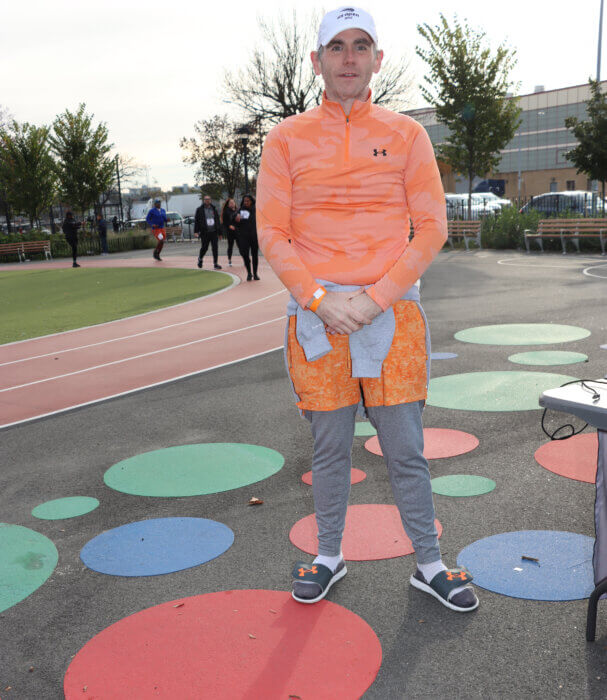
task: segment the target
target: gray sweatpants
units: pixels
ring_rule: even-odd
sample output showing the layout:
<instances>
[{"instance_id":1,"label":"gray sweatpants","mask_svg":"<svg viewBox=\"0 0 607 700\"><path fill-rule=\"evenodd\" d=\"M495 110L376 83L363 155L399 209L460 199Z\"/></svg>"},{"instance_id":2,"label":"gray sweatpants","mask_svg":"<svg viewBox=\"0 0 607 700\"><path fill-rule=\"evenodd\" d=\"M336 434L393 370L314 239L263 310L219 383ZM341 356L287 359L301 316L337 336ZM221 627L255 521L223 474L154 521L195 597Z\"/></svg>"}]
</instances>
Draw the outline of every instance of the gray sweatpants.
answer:
<instances>
[{"instance_id":1,"label":"gray sweatpants","mask_svg":"<svg viewBox=\"0 0 607 700\"><path fill-rule=\"evenodd\" d=\"M431 563L441 558L434 518L434 509L428 465L423 453L424 446L422 420L423 400L392 406L366 407L370 420L377 431L380 444L387 466L395 501L400 513L404 528L414 547L418 563ZM357 404L332 411L305 411L305 416L310 422L314 440L313 477L313 492L318 530L318 554L336 557L340 552L350 489L351 455Z\"/></svg>"}]
</instances>

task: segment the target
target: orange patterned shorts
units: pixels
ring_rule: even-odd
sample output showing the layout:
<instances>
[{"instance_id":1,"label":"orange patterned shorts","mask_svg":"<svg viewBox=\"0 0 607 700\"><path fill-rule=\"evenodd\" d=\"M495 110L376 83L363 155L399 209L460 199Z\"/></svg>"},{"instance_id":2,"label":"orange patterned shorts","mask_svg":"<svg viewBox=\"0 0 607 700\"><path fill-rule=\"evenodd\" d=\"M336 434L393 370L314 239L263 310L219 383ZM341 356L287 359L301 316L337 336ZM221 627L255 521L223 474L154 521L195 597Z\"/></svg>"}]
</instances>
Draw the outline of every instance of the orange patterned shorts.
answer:
<instances>
[{"instance_id":1,"label":"orange patterned shorts","mask_svg":"<svg viewBox=\"0 0 607 700\"><path fill-rule=\"evenodd\" d=\"M396 325L393 343L383 363L381 378L352 378L351 373L351 360L347 335L327 335L333 349L323 357L313 362L307 361L303 350L296 338L296 316L289 317L287 356L290 376L296 393L300 400L296 403L300 409L322 411L334 410L359 403L362 391L365 406L387 406L427 399L427 355L425 322L415 301L402 300L395 303L394 308Z\"/></svg>"}]
</instances>

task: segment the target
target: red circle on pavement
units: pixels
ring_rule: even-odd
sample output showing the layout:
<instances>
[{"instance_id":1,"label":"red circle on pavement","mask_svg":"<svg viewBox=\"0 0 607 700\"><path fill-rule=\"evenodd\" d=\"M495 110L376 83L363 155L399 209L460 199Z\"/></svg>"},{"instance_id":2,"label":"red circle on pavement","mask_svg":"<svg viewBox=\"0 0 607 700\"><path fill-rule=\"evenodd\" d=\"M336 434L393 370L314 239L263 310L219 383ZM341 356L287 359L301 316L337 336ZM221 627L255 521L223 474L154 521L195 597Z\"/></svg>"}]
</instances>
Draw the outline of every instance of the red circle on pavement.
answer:
<instances>
[{"instance_id":1,"label":"red circle on pavement","mask_svg":"<svg viewBox=\"0 0 607 700\"><path fill-rule=\"evenodd\" d=\"M345 560L364 561L386 559L407 555L414 551L410 540L404 530L397 507L393 505L373 504L348 506L345 528L342 543L342 549ZM296 522L289 534L291 542L300 549L310 554L317 554L317 528L315 515L311 514ZM435 520L438 536L442 536L442 526L439 521Z\"/></svg>"},{"instance_id":2,"label":"red circle on pavement","mask_svg":"<svg viewBox=\"0 0 607 700\"><path fill-rule=\"evenodd\" d=\"M351 468L351 484L361 483L366 477L366 473L358 468ZM308 485L312 485L312 471L308 471L302 475L302 481Z\"/></svg>"},{"instance_id":3,"label":"red circle on pavement","mask_svg":"<svg viewBox=\"0 0 607 700\"><path fill-rule=\"evenodd\" d=\"M478 446L479 440L473 435L462 431L450 429L430 428L424 428L424 456L428 459L435 459L451 457L463 454L473 450ZM374 436L365 442L365 448L369 451L376 455L383 456L377 436Z\"/></svg>"},{"instance_id":4,"label":"red circle on pavement","mask_svg":"<svg viewBox=\"0 0 607 700\"><path fill-rule=\"evenodd\" d=\"M552 472L571 479L595 484L597 470L598 438L596 433L587 433L574 436L568 439L552 441L541 446L535 453L535 459L543 467Z\"/></svg>"},{"instance_id":5,"label":"red circle on pavement","mask_svg":"<svg viewBox=\"0 0 607 700\"><path fill-rule=\"evenodd\" d=\"M154 697L231 699L236 698L360 698L373 682L380 667L382 654L380 642L370 626L357 615L340 606L325 600L312 606L296 603L289 593L264 590L234 590L195 596L173 601L149 608L116 622L91 639L75 656L64 677L65 698L111 698L117 700Z\"/></svg>"}]
</instances>

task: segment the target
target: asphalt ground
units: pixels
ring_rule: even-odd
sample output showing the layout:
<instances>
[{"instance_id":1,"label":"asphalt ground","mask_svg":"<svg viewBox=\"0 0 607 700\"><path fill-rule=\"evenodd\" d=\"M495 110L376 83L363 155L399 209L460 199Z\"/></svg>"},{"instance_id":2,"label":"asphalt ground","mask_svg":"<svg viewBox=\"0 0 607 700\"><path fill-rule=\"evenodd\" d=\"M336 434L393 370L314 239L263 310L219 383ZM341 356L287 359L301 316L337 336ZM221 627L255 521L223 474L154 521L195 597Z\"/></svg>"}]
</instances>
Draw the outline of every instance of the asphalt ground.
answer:
<instances>
[{"instance_id":1,"label":"asphalt ground","mask_svg":"<svg viewBox=\"0 0 607 700\"><path fill-rule=\"evenodd\" d=\"M302 555L287 539L293 523L314 511L311 490L299 479L310 467L312 445L308 426L295 409L280 351L155 388L1 431L0 521L32 528L52 539L59 551L59 564L49 580L25 600L0 614L0 696L4 698L62 698L63 677L73 655L94 635L125 616L175 598L234 588L288 590L292 563ZM491 697L500 698L540 697L607 698L607 602L599 605L597 642L585 642L586 601L540 602L506 597L478 589L481 606L474 614L456 614L407 584L415 559L411 557L348 564L349 575L331 590L328 598L363 617L380 637L384 661L365 698ZM433 362L433 376L484 370L552 371L579 377L602 377L607 371L607 352L598 346L607 342L607 262L604 258L488 251L473 253L443 251L423 279L422 301L431 325L433 350L458 353L457 359ZM530 529L566 530L593 536L594 487L554 475L535 464L534 451L546 441L540 427L541 411L488 413L428 407L425 412L425 426L465 430L479 437L480 446L469 454L430 462L433 477L454 473L478 474L495 480L498 488L486 495L469 498L435 497L437 516L445 527L441 545L446 562L452 566L460 549L480 538L507 531ZM118 461L149 450L198 442L243 442L269 446L283 454L287 462L278 474L258 484L215 495L175 499L134 497L111 490L102 483L105 470ZM201 566L162 576L126 578L102 575L84 567L78 556L83 545L102 531L142 518L191 516L215 519L235 531L235 544L220 557ZM507 362L508 354L541 348L476 345L455 341L454 332L471 326L521 322L571 324L591 330L589 338L549 348L586 352L589 363L549 368L524 367ZM366 471L368 479L352 487L351 504L393 503L383 461L362 448L365 438L355 437L353 465ZM31 516L31 508L47 500L73 494L97 497L101 506L84 517L47 522ZM247 507L251 495L264 499L264 506ZM581 273L587 266L594 267L595 278ZM558 415L552 425L566 421Z\"/></svg>"}]
</instances>

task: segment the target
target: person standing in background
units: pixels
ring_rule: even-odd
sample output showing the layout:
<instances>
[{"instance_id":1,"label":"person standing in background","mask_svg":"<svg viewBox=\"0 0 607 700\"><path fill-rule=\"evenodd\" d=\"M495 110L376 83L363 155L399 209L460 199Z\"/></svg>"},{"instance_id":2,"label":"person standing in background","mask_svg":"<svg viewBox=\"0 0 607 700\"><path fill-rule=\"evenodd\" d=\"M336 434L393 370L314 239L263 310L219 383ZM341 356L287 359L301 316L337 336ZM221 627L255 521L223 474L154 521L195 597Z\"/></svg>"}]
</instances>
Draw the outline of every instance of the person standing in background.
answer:
<instances>
[{"instance_id":1,"label":"person standing in background","mask_svg":"<svg viewBox=\"0 0 607 700\"><path fill-rule=\"evenodd\" d=\"M107 232L107 223L100 212L96 216L96 224L101 246L102 252L101 254L105 256L108 255Z\"/></svg>"},{"instance_id":2,"label":"person standing in background","mask_svg":"<svg viewBox=\"0 0 607 700\"><path fill-rule=\"evenodd\" d=\"M231 261L234 244L236 240L236 228L234 222L234 218L236 214L236 204L234 198L228 198L226 201L222 210L221 220L223 229L228 243L227 249L228 265L233 266Z\"/></svg>"},{"instance_id":3,"label":"person standing in background","mask_svg":"<svg viewBox=\"0 0 607 700\"><path fill-rule=\"evenodd\" d=\"M62 225L62 229L66 239L72 250L72 254L73 262L72 267L75 268L81 267L77 262L78 231L81 226L81 223L76 221L72 212L68 210L66 213L64 221Z\"/></svg>"},{"instance_id":4,"label":"person standing in background","mask_svg":"<svg viewBox=\"0 0 607 700\"><path fill-rule=\"evenodd\" d=\"M203 199L203 204L195 210L195 233L199 234L201 242L201 247L199 252L197 264L198 268L202 268L203 262L203 258L211 244L214 263L214 269L219 270L223 268L218 264L218 235L220 232L220 218L216 208L212 203L210 195L205 195Z\"/></svg>"},{"instance_id":5,"label":"person standing in background","mask_svg":"<svg viewBox=\"0 0 607 700\"><path fill-rule=\"evenodd\" d=\"M151 227L153 235L154 235L157 241L157 245L154 251L153 256L156 261L161 261L160 254L166 238L166 232L165 228L167 221L166 211L161 206L161 199L155 199L154 203L154 207L149 210L146 219L147 224Z\"/></svg>"},{"instance_id":6,"label":"person standing in background","mask_svg":"<svg viewBox=\"0 0 607 700\"><path fill-rule=\"evenodd\" d=\"M258 269L258 253L259 247L257 234L255 200L252 196L247 194L243 197L239 211L235 215L234 220L236 228L238 246L245 266L247 270L247 281L256 280L260 279L257 273Z\"/></svg>"}]
</instances>

